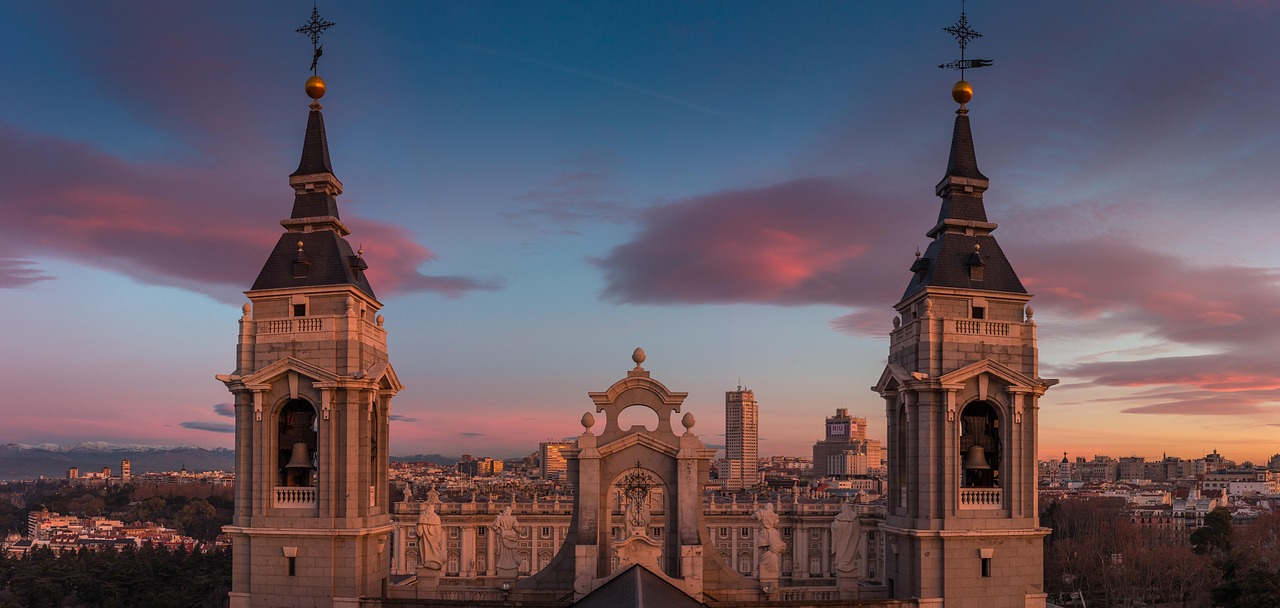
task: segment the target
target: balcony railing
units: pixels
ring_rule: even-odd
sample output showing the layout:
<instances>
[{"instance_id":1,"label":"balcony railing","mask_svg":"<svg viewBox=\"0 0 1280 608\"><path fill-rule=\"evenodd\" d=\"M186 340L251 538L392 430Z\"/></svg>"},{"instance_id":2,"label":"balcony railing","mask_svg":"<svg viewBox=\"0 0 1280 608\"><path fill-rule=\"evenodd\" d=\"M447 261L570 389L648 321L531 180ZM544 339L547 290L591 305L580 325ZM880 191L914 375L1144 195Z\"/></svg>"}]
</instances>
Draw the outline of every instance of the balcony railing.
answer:
<instances>
[{"instance_id":1,"label":"balcony railing","mask_svg":"<svg viewBox=\"0 0 1280 608\"><path fill-rule=\"evenodd\" d=\"M313 332L322 331L324 327L324 317L300 317L298 318L258 321L257 326L259 334L283 334Z\"/></svg>"},{"instance_id":2,"label":"balcony railing","mask_svg":"<svg viewBox=\"0 0 1280 608\"><path fill-rule=\"evenodd\" d=\"M960 502L959 509L964 510L996 510L1002 508L1003 489L999 488L960 488Z\"/></svg>"},{"instance_id":3,"label":"balcony railing","mask_svg":"<svg viewBox=\"0 0 1280 608\"><path fill-rule=\"evenodd\" d=\"M274 493L274 506L278 508L310 508L317 506L317 488L313 487L276 487Z\"/></svg>"},{"instance_id":4,"label":"balcony railing","mask_svg":"<svg viewBox=\"0 0 1280 608\"><path fill-rule=\"evenodd\" d=\"M956 333L965 334L995 336L1010 336L1010 328L1009 323L976 320L958 319L954 321Z\"/></svg>"}]
</instances>

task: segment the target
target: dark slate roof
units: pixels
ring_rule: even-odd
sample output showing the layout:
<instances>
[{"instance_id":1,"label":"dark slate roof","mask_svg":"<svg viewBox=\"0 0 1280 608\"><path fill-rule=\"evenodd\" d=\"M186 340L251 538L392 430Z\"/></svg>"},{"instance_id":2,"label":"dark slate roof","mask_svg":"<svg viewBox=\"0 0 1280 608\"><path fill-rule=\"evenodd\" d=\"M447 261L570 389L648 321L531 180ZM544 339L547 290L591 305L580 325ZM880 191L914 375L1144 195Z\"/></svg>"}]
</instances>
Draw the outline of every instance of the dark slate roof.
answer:
<instances>
[{"instance_id":1,"label":"dark slate roof","mask_svg":"<svg viewBox=\"0 0 1280 608\"><path fill-rule=\"evenodd\" d=\"M319 104L313 104L309 114L306 132L300 163L297 169L291 176L325 173L332 173L323 118Z\"/></svg>"},{"instance_id":2,"label":"dark slate roof","mask_svg":"<svg viewBox=\"0 0 1280 608\"><path fill-rule=\"evenodd\" d=\"M970 236L953 232L944 232L937 235L920 260L928 260L924 264L916 263L912 267L925 266L924 271L913 273L912 279L903 295L903 299L927 286L993 291L1023 294L1027 293L995 238L989 234ZM970 265L975 251L974 244L981 245L980 254L983 271L983 281L970 280Z\"/></svg>"},{"instance_id":3,"label":"dark slate roof","mask_svg":"<svg viewBox=\"0 0 1280 608\"><path fill-rule=\"evenodd\" d=\"M573 604L573 608L705 608L705 604L699 602L665 580L638 564L632 566Z\"/></svg>"},{"instance_id":4,"label":"dark slate roof","mask_svg":"<svg viewBox=\"0 0 1280 608\"><path fill-rule=\"evenodd\" d=\"M329 217L340 218L335 197L324 192L312 191L302 194L296 194L291 219L297 219L317 217Z\"/></svg>"},{"instance_id":5,"label":"dark slate roof","mask_svg":"<svg viewBox=\"0 0 1280 608\"><path fill-rule=\"evenodd\" d=\"M988 179L978 170L969 119L965 109L957 112L946 175L977 179Z\"/></svg>"},{"instance_id":6,"label":"dark slate roof","mask_svg":"<svg viewBox=\"0 0 1280 608\"><path fill-rule=\"evenodd\" d=\"M363 270L366 264L354 252L348 242L331 229L309 232L286 232L281 236L253 285L252 290L310 287L336 285L352 285L372 297L376 297ZM297 244L300 240L303 244L303 258L310 264L295 268L299 258ZM306 272L304 277L297 271L304 268Z\"/></svg>"},{"instance_id":7,"label":"dark slate roof","mask_svg":"<svg viewBox=\"0 0 1280 608\"><path fill-rule=\"evenodd\" d=\"M938 218L939 223L947 219L967 220L981 222L987 222L987 216L981 195L966 195L953 192L943 197Z\"/></svg>"},{"instance_id":8,"label":"dark slate roof","mask_svg":"<svg viewBox=\"0 0 1280 608\"><path fill-rule=\"evenodd\" d=\"M961 109L956 116L946 176L938 191L942 201L937 224L929 233L934 239L924 254L911 265L912 278L903 295L904 299L928 286L1024 294L1027 293L991 232L996 226L988 222L982 196L987 178L978 170L967 110ZM981 185L967 192L956 184L973 184L952 178L983 181ZM974 265L982 267L982 280L973 280L970 270ZM951 178L952 187L942 187ZM973 235L966 235L963 229L970 229ZM975 250L975 244L981 246L980 250Z\"/></svg>"}]
</instances>

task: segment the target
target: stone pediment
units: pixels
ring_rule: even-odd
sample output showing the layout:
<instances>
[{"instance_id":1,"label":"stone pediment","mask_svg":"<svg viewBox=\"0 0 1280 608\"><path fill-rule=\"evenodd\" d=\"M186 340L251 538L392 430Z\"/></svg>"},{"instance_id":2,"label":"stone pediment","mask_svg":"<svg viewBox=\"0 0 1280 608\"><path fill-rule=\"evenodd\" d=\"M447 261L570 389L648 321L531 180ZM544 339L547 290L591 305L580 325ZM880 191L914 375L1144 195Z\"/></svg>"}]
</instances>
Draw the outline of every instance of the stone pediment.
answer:
<instances>
[{"instance_id":1,"label":"stone pediment","mask_svg":"<svg viewBox=\"0 0 1280 608\"><path fill-rule=\"evenodd\" d=\"M389 362L380 362L372 367L366 372L365 376L375 382L380 389L394 393L398 392L404 388L399 379L394 369Z\"/></svg>"},{"instance_id":2,"label":"stone pediment","mask_svg":"<svg viewBox=\"0 0 1280 608\"><path fill-rule=\"evenodd\" d=\"M610 442L603 444L598 447L599 452L602 457L617 453L633 446L642 446L670 457L676 457L679 451L679 447L643 433L630 433Z\"/></svg>"},{"instance_id":3,"label":"stone pediment","mask_svg":"<svg viewBox=\"0 0 1280 608\"><path fill-rule=\"evenodd\" d=\"M905 367L895 363L890 363L885 368L876 384L870 389L883 395L887 393L896 391L900 387L906 385L916 379Z\"/></svg>"},{"instance_id":4,"label":"stone pediment","mask_svg":"<svg viewBox=\"0 0 1280 608\"><path fill-rule=\"evenodd\" d=\"M266 366L252 374L241 376L240 381L247 386L257 386L269 385L290 372L294 372L307 377L318 383L336 382L342 379L342 377L326 369L292 357L285 357Z\"/></svg>"},{"instance_id":5,"label":"stone pediment","mask_svg":"<svg viewBox=\"0 0 1280 608\"><path fill-rule=\"evenodd\" d=\"M972 378L986 374L994 377L1010 388L1021 389L1029 391L1044 384L1033 378L1027 376L991 359L985 359L945 374L938 379L941 384L948 385L960 384Z\"/></svg>"}]
</instances>

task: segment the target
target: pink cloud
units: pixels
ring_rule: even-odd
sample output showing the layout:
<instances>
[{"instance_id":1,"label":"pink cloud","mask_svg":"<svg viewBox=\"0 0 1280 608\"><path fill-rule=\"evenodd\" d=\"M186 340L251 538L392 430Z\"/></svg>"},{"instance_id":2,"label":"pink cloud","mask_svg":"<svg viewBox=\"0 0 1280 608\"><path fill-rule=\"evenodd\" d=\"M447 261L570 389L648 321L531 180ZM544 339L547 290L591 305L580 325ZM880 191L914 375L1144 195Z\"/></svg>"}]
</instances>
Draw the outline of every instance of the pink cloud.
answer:
<instances>
[{"instance_id":1,"label":"pink cloud","mask_svg":"<svg viewBox=\"0 0 1280 608\"><path fill-rule=\"evenodd\" d=\"M598 261L606 279L605 300L647 304L758 303L782 305L835 304L855 309L831 323L836 330L857 335L884 337L890 327L892 308L907 283L913 237L927 229L937 202L909 207L892 198L869 196L844 180L811 178L754 189L721 192L689 198L657 208L641 216L639 234ZM1058 367L1055 371L1090 384L1107 386L1192 388L1209 392L1204 398L1130 408L1135 413L1180 413L1200 404L1225 414L1257 413L1267 403L1277 403L1280 375L1269 353L1280 340L1280 273L1274 269L1203 264L1144 247L1137 240L1104 236L1048 241L1007 229L996 232L1013 264L1036 297L1037 319L1042 323L1069 322L1076 335L1114 336L1129 333L1157 340L1162 345L1218 349L1223 352L1192 357L1147 357L1134 361L1104 361Z\"/></svg>"},{"instance_id":2,"label":"pink cloud","mask_svg":"<svg viewBox=\"0 0 1280 608\"><path fill-rule=\"evenodd\" d=\"M7 219L0 227L7 248L31 255L49 255L120 272L144 282L179 286L232 302L242 299L238 293L250 284L279 235L278 220L288 214L293 196L280 177L257 170L238 170L235 179L226 179L226 168L218 165L180 166L124 161L83 144L42 136L0 124L0 156L10 160L0 166L0 179L9 189L0 206ZM373 283L382 295L426 290L455 297L470 290L496 287L495 282L463 277L432 277L417 270L434 256L401 227L347 216L356 243L363 241ZM32 279L30 268L16 266L12 272L23 271Z\"/></svg>"},{"instance_id":3,"label":"pink cloud","mask_svg":"<svg viewBox=\"0 0 1280 608\"><path fill-rule=\"evenodd\" d=\"M900 235L908 231L899 208L887 202L862 196L841 180L808 178L751 190L728 191L695 197L652 209L641 218L641 233L632 241L619 246L598 262L606 277L604 300L637 303L715 303L744 302L788 305L819 303L888 307L905 282L912 246L901 242Z\"/></svg>"}]
</instances>

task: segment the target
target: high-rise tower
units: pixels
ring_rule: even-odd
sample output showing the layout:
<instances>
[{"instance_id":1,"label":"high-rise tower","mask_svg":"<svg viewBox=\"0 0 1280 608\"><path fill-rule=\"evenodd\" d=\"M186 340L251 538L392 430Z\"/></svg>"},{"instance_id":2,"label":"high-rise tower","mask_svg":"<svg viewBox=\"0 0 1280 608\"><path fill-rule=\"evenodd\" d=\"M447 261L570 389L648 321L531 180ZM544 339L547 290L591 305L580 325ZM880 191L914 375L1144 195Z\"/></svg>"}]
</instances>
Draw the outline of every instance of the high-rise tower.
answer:
<instances>
[{"instance_id":1,"label":"high-rise tower","mask_svg":"<svg viewBox=\"0 0 1280 608\"><path fill-rule=\"evenodd\" d=\"M299 167L288 179L295 196L291 215L280 223L285 229L249 292L240 325L235 372L217 376L234 395L236 430L235 512L233 524L224 528L233 541L232 606L358 606L360 597L379 596L389 571L388 423L390 400L401 387L389 363L380 305L365 275L366 263L344 238L350 233L340 218L335 198L344 188L332 171L319 98L324 94L324 81L313 75L305 87L312 98Z\"/></svg>"},{"instance_id":2,"label":"high-rise tower","mask_svg":"<svg viewBox=\"0 0 1280 608\"><path fill-rule=\"evenodd\" d=\"M726 391L725 405L726 435L726 455L720 476L724 480L727 489L741 489L755 486L759 480L758 437L759 412L753 391L743 389L740 385L736 391Z\"/></svg>"},{"instance_id":3,"label":"high-rise tower","mask_svg":"<svg viewBox=\"0 0 1280 608\"><path fill-rule=\"evenodd\" d=\"M989 221L982 200L989 181L977 168L967 106L973 90L962 79L952 91L958 108L946 174L935 189L942 202L937 222L926 234L934 240L910 267L911 279L896 309L887 367L874 389L885 399L888 424L888 510L886 524L886 579L892 598L920 598L920 605L997 608L1045 606L1042 541L1048 531L1038 525L1036 482L1038 398L1057 381L1039 378L1035 326L1027 292L992 234L998 225ZM962 17L956 28L971 33Z\"/></svg>"}]
</instances>

